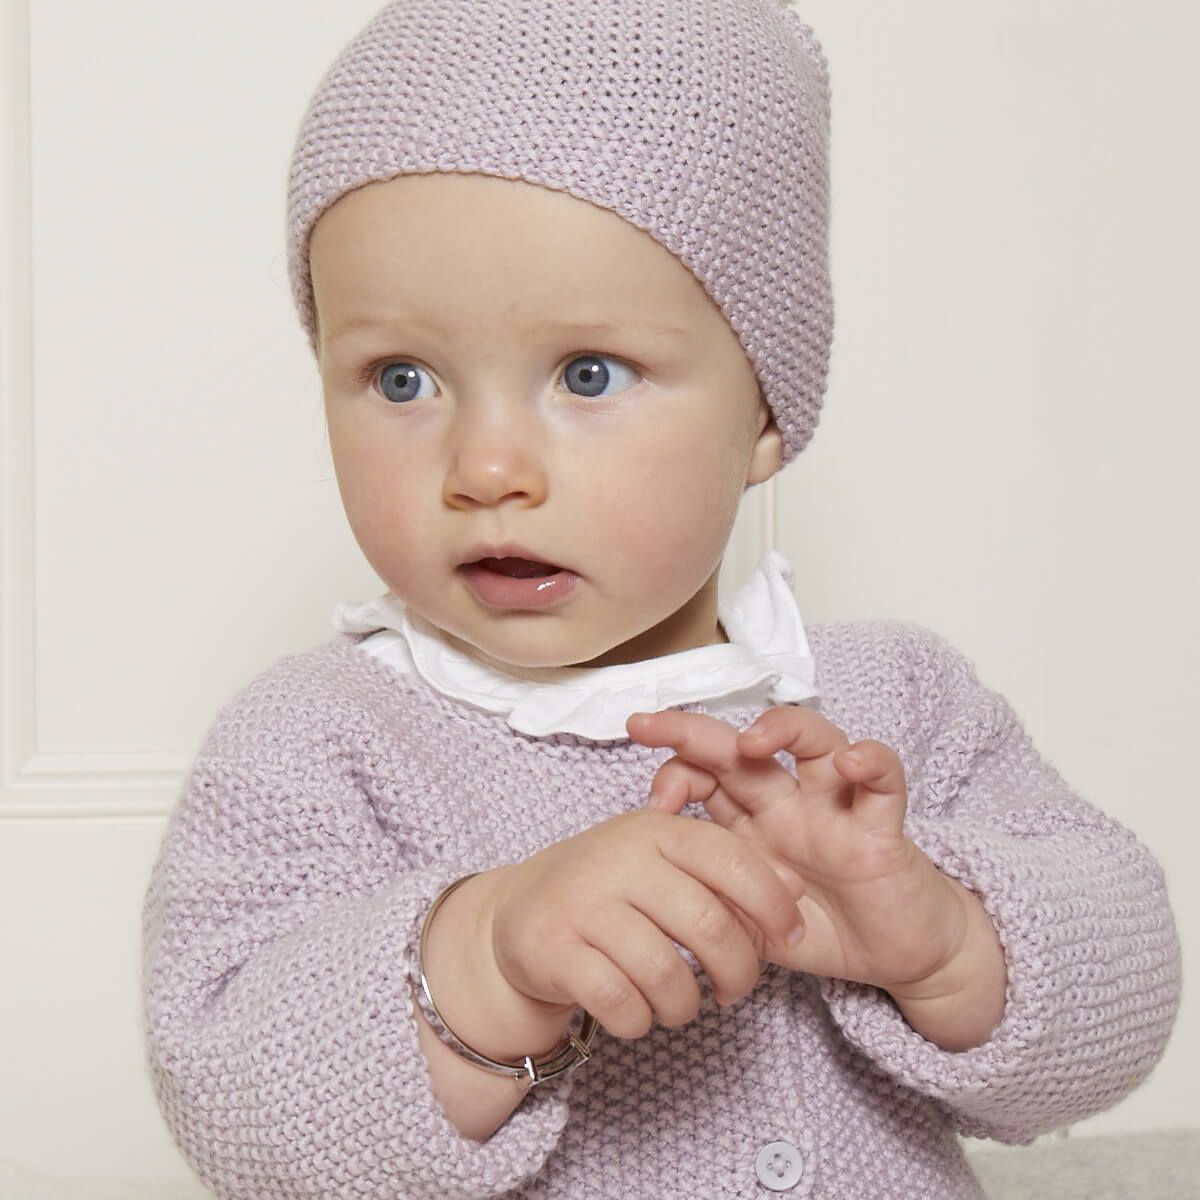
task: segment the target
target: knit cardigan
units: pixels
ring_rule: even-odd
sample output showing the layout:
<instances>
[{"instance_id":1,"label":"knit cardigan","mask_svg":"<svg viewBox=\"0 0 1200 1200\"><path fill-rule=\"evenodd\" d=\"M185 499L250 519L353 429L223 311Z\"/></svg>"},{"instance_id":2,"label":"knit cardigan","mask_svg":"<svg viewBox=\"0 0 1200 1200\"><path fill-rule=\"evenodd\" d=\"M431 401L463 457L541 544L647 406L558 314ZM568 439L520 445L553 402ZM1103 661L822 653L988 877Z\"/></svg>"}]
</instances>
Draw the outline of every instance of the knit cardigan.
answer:
<instances>
[{"instance_id":1,"label":"knit cardigan","mask_svg":"<svg viewBox=\"0 0 1200 1200\"><path fill-rule=\"evenodd\" d=\"M440 888L461 875L520 860L611 817L644 807L654 772L674 751L563 733L530 737L361 651L351 633L283 658L248 683L217 715L171 812L144 898L142 976L145 1053L158 1104L179 1151L221 1200L540 1198L559 1200L763 1200L773 1189L813 1200L979 1200L983 1195L956 1134L1019 1144L1113 1106L1140 1084L1163 1054L1180 1002L1180 947L1161 866L1134 834L1073 792L1037 751L1005 698L981 684L970 661L939 636L913 622L876 620L810 626L822 712L852 740L875 737L898 751L909 788L905 832L938 867L978 894L998 931L1009 969L1005 1017L985 1043L960 1053L943 1049L915 1032L883 990L772 966L745 998L722 1009L692 951L683 948L704 1003L693 1022L621 1040L598 1028L588 1062L531 1090L501 1126L482 1143L459 1134L434 1096L411 993L421 920ZM760 1167L773 1142L796 1151L784 1183L768 1184ZM745 729L762 705L720 717ZM711 819L694 803L679 819Z\"/></svg>"}]
</instances>

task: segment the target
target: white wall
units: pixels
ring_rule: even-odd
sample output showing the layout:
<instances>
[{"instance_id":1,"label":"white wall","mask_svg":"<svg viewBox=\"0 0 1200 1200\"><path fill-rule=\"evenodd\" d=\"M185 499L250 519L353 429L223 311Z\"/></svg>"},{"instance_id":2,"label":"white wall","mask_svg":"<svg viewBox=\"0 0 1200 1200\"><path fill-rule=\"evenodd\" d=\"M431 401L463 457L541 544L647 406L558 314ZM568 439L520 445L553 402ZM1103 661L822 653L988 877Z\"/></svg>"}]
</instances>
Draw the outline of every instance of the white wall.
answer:
<instances>
[{"instance_id":1,"label":"white wall","mask_svg":"<svg viewBox=\"0 0 1200 1200\"><path fill-rule=\"evenodd\" d=\"M813 442L778 481L776 541L796 567L798 597L808 621L899 616L932 626L975 660L982 681L1008 696L1042 751L1082 795L1129 825L1163 862L1184 942L1184 970L1200 956L1200 884L1194 864L1200 789L1189 764L1200 716L1200 539L1196 447L1200 440L1200 391L1195 356L1199 327L1200 108L1194 58L1200 8L1183 0L1149 0L1136 6L1095 0L881 3L793 0L817 31L831 63L835 343L824 416ZM1200 1062L1200 995L1185 982L1184 1007L1160 1068L1117 1108L1074 1127L1075 1135L1199 1123L1188 1063Z\"/></svg>"},{"instance_id":2,"label":"white wall","mask_svg":"<svg viewBox=\"0 0 1200 1200\"><path fill-rule=\"evenodd\" d=\"M199 5L12 0L0 6L0 905L0 1160L66 1175L188 1177L153 1106L137 1028L140 901L165 818L190 759L221 703L271 661L329 637L332 604L383 590L348 533L327 453L317 378L287 295L283 221L287 160L305 103L335 51L378 9L374 1L257 0ZM795 565L800 606L808 622L890 616L920 620L948 636L1015 705L1041 748L1080 792L1133 827L1165 863L1189 957L1200 951L1200 889L1189 857L1200 831L1189 752L1197 719L1196 439L1197 101L1192 57L1200 11L1181 0L962 3L799 0L831 59L833 79L833 260L837 329L826 413L813 443L780 480L749 499L724 581L736 587L771 537ZM1164 1064L1119 1107L1075 1129L1085 1133L1196 1123L1184 1064L1200 1056L1200 999L1189 993Z\"/></svg>"}]
</instances>

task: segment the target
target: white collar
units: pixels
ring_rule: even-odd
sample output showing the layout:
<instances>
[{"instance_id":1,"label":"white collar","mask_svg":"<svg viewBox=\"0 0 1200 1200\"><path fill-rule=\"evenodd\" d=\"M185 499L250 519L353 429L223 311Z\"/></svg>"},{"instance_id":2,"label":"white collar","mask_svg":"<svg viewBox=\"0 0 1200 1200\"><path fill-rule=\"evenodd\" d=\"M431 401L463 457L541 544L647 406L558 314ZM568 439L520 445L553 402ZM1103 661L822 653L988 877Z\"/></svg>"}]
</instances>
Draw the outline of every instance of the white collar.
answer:
<instances>
[{"instance_id":1,"label":"white collar","mask_svg":"<svg viewBox=\"0 0 1200 1200\"><path fill-rule=\"evenodd\" d=\"M337 603L332 626L343 634L391 630L393 646L402 638L412 670L437 691L490 712L505 715L510 728L535 737L563 731L598 740L628 739L625 722L634 711L655 711L703 700L748 698L739 694L751 692L768 704L806 701L817 696L814 662L792 589L793 575L787 560L777 551L769 549L745 585L729 599L718 602L718 617L730 642L698 647L651 659L600 667L512 668L512 673L498 671L469 654L466 644L408 609L392 592L362 604Z\"/></svg>"}]
</instances>

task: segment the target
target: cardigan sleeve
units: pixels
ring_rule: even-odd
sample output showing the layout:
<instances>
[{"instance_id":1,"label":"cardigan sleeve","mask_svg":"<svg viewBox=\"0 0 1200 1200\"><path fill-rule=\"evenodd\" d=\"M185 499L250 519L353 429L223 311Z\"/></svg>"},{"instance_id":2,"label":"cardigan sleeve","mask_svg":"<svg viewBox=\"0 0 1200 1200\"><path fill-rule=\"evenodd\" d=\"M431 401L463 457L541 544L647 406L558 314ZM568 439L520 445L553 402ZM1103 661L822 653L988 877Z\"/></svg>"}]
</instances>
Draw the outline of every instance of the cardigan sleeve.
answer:
<instances>
[{"instance_id":1,"label":"cardigan sleeve","mask_svg":"<svg viewBox=\"0 0 1200 1200\"><path fill-rule=\"evenodd\" d=\"M480 1143L459 1133L434 1096L411 992L421 920L441 887L484 864L468 848L426 849L411 831L383 826L362 781L370 737L347 737L343 712L331 705L308 715L296 711L260 730L248 706L227 709L197 760L170 817L144 898L142 934L143 1032L150 1078L169 1132L190 1165L221 1200L392 1195L414 1200L498 1196L532 1178L555 1147L568 1117L572 1071L533 1088L489 1139Z\"/></svg>"},{"instance_id":2,"label":"cardigan sleeve","mask_svg":"<svg viewBox=\"0 0 1200 1200\"><path fill-rule=\"evenodd\" d=\"M1008 964L1005 1016L985 1043L962 1052L947 1051L914 1031L886 991L855 982L823 978L819 988L832 1017L850 1043L890 1077L938 1102L959 1134L1027 1145L1037 1137L1110 1108L1138 1086L1162 1057L1178 1011L1181 985L1180 947L1162 867L1132 832L1074 793L1037 750L1005 698L980 684L972 664L941 637L915 624L904 623L918 695L918 736L924 747L912 759L906 833L939 868L977 894L997 929Z\"/></svg>"}]
</instances>

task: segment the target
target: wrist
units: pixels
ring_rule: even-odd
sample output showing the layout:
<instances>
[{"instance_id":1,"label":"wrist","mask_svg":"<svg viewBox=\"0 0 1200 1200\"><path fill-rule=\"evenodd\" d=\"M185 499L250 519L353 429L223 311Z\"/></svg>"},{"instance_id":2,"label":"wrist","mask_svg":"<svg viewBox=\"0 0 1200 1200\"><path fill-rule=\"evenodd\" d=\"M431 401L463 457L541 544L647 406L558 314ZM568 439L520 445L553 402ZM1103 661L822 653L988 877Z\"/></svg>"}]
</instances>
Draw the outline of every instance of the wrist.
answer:
<instances>
[{"instance_id":1,"label":"wrist","mask_svg":"<svg viewBox=\"0 0 1200 1200\"><path fill-rule=\"evenodd\" d=\"M945 904L956 909L957 936L935 967L919 978L883 986L897 1001L920 1002L940 999L957 994L970 976L970 960L973 956L980 933L979 916L991 925L977 897L956 880L938 871L938 875L946 889Z\"/></svg>"},{"instance_id":2,"label":"wrist","mask_svg":"<svg viewBox=\"0 0 1200 1200\"><path fill-rule=\"evenodd\" d=\"M537 1057L554 1049L561 1042L578 1004L550 1004L528 996L512 985L501 971L494 952L492 936L493 895L499 874L508 868L500 867L474 875L446 896L429 923L424 958L426 980L439 1013L451 1030L481 1053L502 1061L520 1060L527 1054Z\"/></svg>"},{"instance_id":3,"label":"wrist","mask_svg":"<svg viewBox=\"0 0 1200 1200\"><path fill-rule=\"evenodd\" d=\"M928 1039L948 1050L962 1051L986 1042L1005 1017L1007 985L1007 963L999 936L979 897L953 878L945 876L965 911L964 935L958 948L940 967L925 978L887 989L911 1027Z\"/></svg>"}]
</instances>

